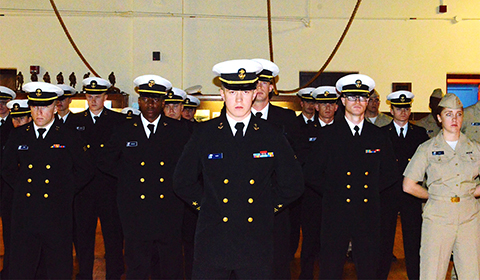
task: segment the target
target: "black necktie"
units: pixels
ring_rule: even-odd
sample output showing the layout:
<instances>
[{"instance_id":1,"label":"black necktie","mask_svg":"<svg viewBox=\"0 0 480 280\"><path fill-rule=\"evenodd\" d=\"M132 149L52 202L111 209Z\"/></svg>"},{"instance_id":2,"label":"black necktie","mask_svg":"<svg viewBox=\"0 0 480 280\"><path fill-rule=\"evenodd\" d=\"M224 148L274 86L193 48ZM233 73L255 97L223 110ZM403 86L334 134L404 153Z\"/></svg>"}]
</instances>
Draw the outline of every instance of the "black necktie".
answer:
<instances>
[{"instance_id":1,"label":"black necktie","mask_svg":"<svg viewBox=\"0 0 480 280\"><path fill-rule=\"evenodd\" d=\"M355 132L354 136L356 137L360 136L359 131L361 129L357 126L354 127Z\"/></svg>"},{"instance_id":2,"label":"black necktie","mask_svg":"<svg viewBox=\"0 0 480 280\"><path fill-rule=\"evenodd\" d=\"M99 120L101 118L98 116L94 116L95 122L96 125Z\"/></svg>"},{"instance_id":3,"label":"black necktie","mask_svg":"<svg viewBox=\"0 0 480 280\"><path fill-rule=\"evenodd\" d=\"M0 120L2 127L5 122L5 119L1 119L1 122Z\"/></svg>"},{"instance_id":4,"label":"black necktie","mask_svg":"<svg viewBox=\"0 0 480 280\"><path fill-rule=\"evenodd\" d=\"M155 125L153 124L148 124L147 126L150 131L150 134L149 139L154 133Z\"/></svg>"},{"instance_id":5,"label":"black necktie","mask_svg":"<svg viewBox=\"0 0 480 280\"><path fill-rule=\"evenodd\" d=\"M235 126L236 131L235 136L234 136L236 140L242 140L243 138L243 133L244 123L242 122L237 122Z\"/></svg>"},{"instance_id":6,"label":"black necktie","mask_svg":"<svg viewBox=\"0 0 480 280\"><path fill-rule=\"evenodd\" d=\"M307 125L310 125L314 122L312 120L307 120Z\"/></svg>"},{"instance_id":7,"label":"black necktie","mask_svg":"<svg viewBox=\"0 0 480 280\"><path fill-rule=\"evenodd\" d=\"M263 116L262 112L258 112L254 115L257 116L255 117L262 118L262 114Z\"/></svg>"},{"instance_id":8,"label":"black necktie","mask_svg":"<svg viewBox=\"0 0 480 280\"><path fill-rule=\"evenodd\" d=\"M37 130L39 135L38 138L39 139L43 140L44 139L43 135L46 131L46 128L40 128Z\"/></svg>"},{"instance_id":9,"label":"black necktie","mask_svg":"<svg viewBox=\"0 0 480 280\"><path fill-rule=\"evenodd\" d=\"M404 136L404 128L402 128L404 127L400 128L400 133L399 137L402 139L406 138Z\"/></svg>"}]
</instances>

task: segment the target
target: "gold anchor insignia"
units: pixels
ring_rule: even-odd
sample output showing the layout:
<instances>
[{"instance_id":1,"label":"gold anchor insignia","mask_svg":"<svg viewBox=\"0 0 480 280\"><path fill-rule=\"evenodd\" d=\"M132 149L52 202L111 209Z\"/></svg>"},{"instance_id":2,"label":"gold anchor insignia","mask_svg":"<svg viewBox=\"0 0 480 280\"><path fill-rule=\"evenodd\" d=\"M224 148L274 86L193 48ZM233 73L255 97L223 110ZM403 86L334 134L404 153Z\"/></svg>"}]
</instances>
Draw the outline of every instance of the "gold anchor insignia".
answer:
<instances>
[{"instance_id":1,"label":"gold anchor insignia","mask_svg":"<svg viewBox=\"0 0 480 280\"><path fill-rule=\"evenodd\" d=\"M218 127L218 129L223 129L223 122L221 122Z\"/></svg>"},{"instance_id":2,"label":"gold anchor insignia","mask_svg":"<svg viewBox=\"0 0 480 280\"><path fill-rule=\"evenodd\" d=\"M403 102L405 102L405 95L401 95L400 97L400 101Z\"/></svg>"},{"instance_id":3,"label":"gold anchor insignia","mask_svg":"<svg viewBox=\"0 0 480 280\"><path fill-rule=\"evenodd\" d=\"M18 103L15 103L13 109L15 110L13 111L18 111L20 107Z\"/></svg>"},{"instance_id":4,"label":"gold anchor insignia","mask_svg":"<svg viewBox=\"0 0 480 280\"><path fill-rule=\"evenodd\" d=\"M165 122L162 124L165 126L167 126L167 123Z\"/></svg>"},{"instance_id":5,"label":"gold anchor insignia","mask_svg":"<svg viewBox=\"0 0 480 280\"><path fill-rule=\"evenodd\" d=\"M131 117L132 115L132 111L128 111L127 116Z\"/></svg>"},{"instance_id":6,"label":"gold anchor insignia","mask_svg":"<svg viewBox=\"0 0 480 280\"><path fill-rule=\"evenodd\" d=\"M242 68L240 70L239 68L238 74L238 78L239 76L240 80L243 80L246 76L246 70Z\"/></svg>"},{"instance_id":7,"label":"gold anchor insignia","mask_svg":"<svg viewBox=\"0 0 480 280\"><path fill-rule=\"evenodd\" d=\"M150 80L148 83L149 88L150 87L153 87L155 85L155 81L154 80Z\"/></svg>"},{"instance_id":8,"label":"gold anchor insignia","mask_svg":"<svg viewBox=\"0 0 480 280\"><path fill-rule=\"evenodd\" d=\"M356 80L355 84L356 82L356 87L359 88L362 86L362 81L360 80Z\"/></svg>"},{"instance_id":9,"label":"gold anchor insignia","mask_svg":"<svg viewBox=\"0 0 480 280\"><path fill-rule=\"evenodd\" d=\"M253 127L255 131L256 129L256 131L260 129L259 128L257 124L255 122Z\"/></svg>"},{"instance_id":10,"label":"gold anchor insignia","mask_svg":"<svg viewBox=\"0 0 480 280\"><path fill-rule=\"evenodd\" d=\"M56 126L55 129L57 131L61 128L58 126Z\"/></svg>"},{"instance_id":11,"label":"gold anchor insignia","mask_svg":"<svg viewBox=\"0 0 480 280\"><path fill-rule=\"evenodd\" d=\"M136 127L139 125L136 123L132 124Z\"/></svg>"},{"instance_id":12,"label":"gold anchor insignia","mask_svg":"<svg viewBox=\"0 0 480 280\"><path fill-rule=\"evenodd\" d=\"M190 103L190 99L187 98L185 101L186 104L189 104Z\"/></svg>"},{"instance_id":13,"label":"gold anchor insignia","mask_svg":"<svg viewBox=\"0 0 480 280\"><path fill-rule=\"evenodd\" d=\"M89 114L86 112L85 111L84 116L87 116Z\"/></svg>"},{"instance_id":14,"label":"gold anchor insignia","mask_svg":"<svg viewBox=\"0 0 480 280\"><path fill-rule=\"evenodd\" d=\"M30 130L30 126L27 126L26 131L29 131Z\"/></svg>"},{"instance_id":15,"label":"gold anchor insignia","mask_svg":"<svg viewBox=\"0 0 480 280\"><path fill-rule=\"evenodd\" d=\"M90 84L92 88L95 88L97 86L97 82L96 81L92 81Z\"/></svg>"},{"instance_id":16,"label":"gold anchor insignia","mask_svg":"<svg viewBox=\"0 0 480 280\"><path fill-rule=\"evenodd\" d=\"M42 91L40 88L36 90L36 96L39 97L42 95Z\"/></svg>"}]
</instances>

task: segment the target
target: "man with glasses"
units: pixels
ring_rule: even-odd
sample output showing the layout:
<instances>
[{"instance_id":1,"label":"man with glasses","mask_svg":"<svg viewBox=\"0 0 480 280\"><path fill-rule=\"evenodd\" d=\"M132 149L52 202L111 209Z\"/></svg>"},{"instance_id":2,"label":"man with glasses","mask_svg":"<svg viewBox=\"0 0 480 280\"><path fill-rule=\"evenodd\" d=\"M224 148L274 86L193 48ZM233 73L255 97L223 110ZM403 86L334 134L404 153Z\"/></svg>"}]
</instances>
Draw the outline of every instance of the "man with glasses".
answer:
<instances>
[{"instance_id":1,"label":"man with glasses","mask_svg":"<svg viewBox=\"0 0 480 280\"><path fill-rule=\"evenodd\" d=\"M185 144L189 138L189 132L180 121L165 117L162 113L164 108L165 97L171 88L171 82L157 75L143 75L135 79L134 83L139 94L138 102L141 112L140 116L133 116L132 120L121 125L114 132L100 160L99 166L104 171L118 179L117 200L125 238L125 257L127 268L126 279L183 279L183 269L181 229L185 203L173 193L172 177L175 167Z\"/></svg>"},{"instance_id":2,"label":"man with glasses","mask_svg":"<svg viewBox=\"0 0 480 280\"><path fill-rule=\"evenodd\" d=\"M419 279L419 275L420 255L419 257L421 235L422 217L422 200L404 192L402 188L402 180L397 182L393 187L387 189L381 193L382 219L382 233L380 263L378 279L387 279L391 266L393 250L398 214L400 212L407 273L409 279ZM387 95L387 102L391 107L390 111L393 117L393 121L382 128L388 135L393 145L398 167L399 174L401 176L411 158L420 144L429 139L426 130L422 127L411 124L409 121L414 94L408 91L397 91Z\"/></svg>"},{"instance_id":3,"label":"man with glasses","mask_svg":"<svg viewBox=\"0 0 480 280\"><path fill-rule=\"evenodd\" d=\"M352 74L339 79L336 84L337 91L342 94L341 100L345 108L345 115L336 119L334 123L319 130L319 137L311 149L304 165L304 176L306 185L322 195L322 224L320 258L320 279L341 279L345 260L345 255L350 239L354 250L357 275L359 279L375 279L378 265L380 229L380 191L390 186L399 179L393 149L386 135L377 127L365 121L364 117L369 96L376 84L369 76L358 74Z\"/></svg>"},{"instance_id":4,"label":"man with glasses","mask_svg":"<svg viewBox=\"0 0 480 280\"><path fill-rule=\"evenodd\" d=\"M378 93L375 89L374 91L369 98L369 99L365 113L365 117L366 121L370 122L375 125L379 127L382 127L389 124L392 120L392 117L389 116L381 112L379 112L380 98Z\"/></svg>"}]
</instances>

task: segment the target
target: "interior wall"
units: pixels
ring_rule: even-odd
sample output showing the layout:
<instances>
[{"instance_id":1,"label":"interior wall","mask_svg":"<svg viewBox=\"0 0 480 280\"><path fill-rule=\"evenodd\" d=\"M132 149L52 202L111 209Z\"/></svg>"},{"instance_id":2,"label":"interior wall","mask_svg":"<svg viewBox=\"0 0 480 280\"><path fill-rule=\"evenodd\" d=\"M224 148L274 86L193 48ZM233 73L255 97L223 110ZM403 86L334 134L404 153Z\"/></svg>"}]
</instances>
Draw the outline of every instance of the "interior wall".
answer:
<instances>
[{"instance_id":1,"label":"interior wall","mask_svg":"<svg viewBox=\"0 0 480 280\"><path fill-rule=\"evenodd\" d=\"M56 4L73 38L89 63L105 79L112 70L116 73L117 87L132 95L131 102L136 100L132 80L141 74L158 74L170 80L177 87L184 88L198 84L203 86L202 93L218 93L218 88L212 83L213 75L211 71L213 65L224 60L240 58L269 58L266 13L266 1L251 0L237 1L207 0L203 1L133 0L78 1L56 0ZM412 91L416 96L413 111L428 111L428 96L437 86L446 90L446 73L478 73L480 62L480 1L463 0L447 1L448 12L442 15L437 12L439 1L395 0L363 1L349 32L342 45L326 71L357 71L372 77L382 98L381 110L388 110L385 100L391 89L391 82L412 82ZM320 69L338 41L356 2L355 0L292 0L288 1L272 1L274 59L280 68L278 88L288 90L298 87L299 71L314 71ZM70 72L75 72L79 83L87 69L72 48L52 11L48 1L12 0L0 1L0 43L0 68L16 68L24 74L26 82L30 80L28 72L30 65L41 65L40 78L47 70L54 81L57 73L62 71L67 82ZM163 61L152 61L152 51L161 51Z\"/></svg>"}]
</instances>

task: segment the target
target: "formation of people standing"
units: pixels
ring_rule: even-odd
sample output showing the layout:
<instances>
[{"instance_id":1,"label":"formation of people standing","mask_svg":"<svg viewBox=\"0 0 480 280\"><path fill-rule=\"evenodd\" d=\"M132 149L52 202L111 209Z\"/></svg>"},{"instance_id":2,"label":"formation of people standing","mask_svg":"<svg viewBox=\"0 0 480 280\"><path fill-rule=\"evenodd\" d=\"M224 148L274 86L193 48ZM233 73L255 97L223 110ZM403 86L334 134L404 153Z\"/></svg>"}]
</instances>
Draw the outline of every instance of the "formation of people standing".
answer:
<instances>
[{"instance_id":1,"label":"formation of people standing","mask_svg":"<svg viewBox=\"0 0 480 280\"><path fill-rule=\"evenodd\" d=\"M408 279L444 279L452 251L459 279L480 279L479 203L480 189L476 184L480 163L480 104L464 109L458 97L435 90L430 99L431 114L416 124L409 122L414 95L408 91L396 91L386 96L392 118L378 111L380 101L373 78L362 74L353 74L342 77L333 85L302 89L297 93L302 111L300 115L272 104L273 82L281 70L273 62L263 59L239 59L218 63L211 69L221 84L220 91L224 106L219 117L200 123L192 119L201 101L159 75L141 75L133 81L140 109L125 108L125 115L104 107L110 82L94 77L82 80L89 108L74 115L68 108L76 91L69 86L34 81L22 86L29 100L17 100L15 92L0 86L2 189L1 205L5 251L2 279L68 279L72 277L72 243L75 248L80 270L75 279L92 279L96 228L99 219L105 241L106 279L120 279L125 272L128 279L290 279L290 265L302 235L300 279L313 279L314 262L319 262L320 279L341 279L347 251L351 245L358 279L387 279L390 270L398 213L401 219Z\"/></svg>"}]
</instances>

